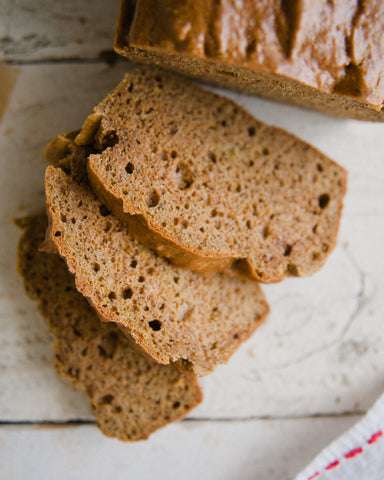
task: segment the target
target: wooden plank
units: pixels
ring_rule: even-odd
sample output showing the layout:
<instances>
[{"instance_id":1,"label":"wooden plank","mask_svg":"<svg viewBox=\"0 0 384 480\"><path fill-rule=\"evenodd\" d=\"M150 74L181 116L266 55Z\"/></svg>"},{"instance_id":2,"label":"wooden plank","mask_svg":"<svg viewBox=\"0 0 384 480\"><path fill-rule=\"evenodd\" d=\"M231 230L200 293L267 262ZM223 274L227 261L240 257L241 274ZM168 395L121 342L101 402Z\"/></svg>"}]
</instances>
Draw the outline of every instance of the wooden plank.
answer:
<instances>
[{"instance_id":1,"label":"wooden plank","mask_svg":"<svg viewBox=\"0 0 384 480\"><path fill-rule=\"evenodd\" d=\"M15 1L11 0L3 0L0 4L0 59L26 62L66 58L87 59L96 59L103 50L111 50L113 46L114 31L119 11L119 0L111 0L107 2L103 0L93 0L92 3L83 1L69 0L62 2L55 2L51 0L40 0L32 2L28 0Z\"/></svg>"},{"instance_id":2,"label":"wooden plank","mask_svg":"<svg viewBox=\"0 0 384 480\"><path fill-rule=\"evenodd\" d=\"M213 480L253 479L262 480L285 480L291 478L310 462L317 452L357 421L357 417L316 419L213 422L185 421L170 426L154 434L148 441L135 444L125 444L105 438L92 425L64 427L0 426L0 477L35 480L47 478L80 480L94 478L101 480L133 478L143 480L157 478L192 480L197 478Z\"/></svg>"},{"instance_id":3,"label":"wooden plank","mask_svg":"<svg viewBox=\"0 0 384 480\"><path fill-rule=\"evenodd\" d=\"M288 417L327 413L358 412L370 406L384 388L384 335L382 325L382 313L384 309L384 259L381 253L384 237L383 213L384 203L384 164L381 159L384 148L384 125L334 119L319 114L240 95L227 93L261 119L286 128L314 144L346 167L350 171L349 188L338 246L323 270L310 278L289 280L280 284L264 287L273 311L268 322L236 353L227 366L219 367L214 374L202 379L205 396L203 404L192 415L199 418L240 418L274 416ZM12 223L12 218L42 208L44 203L42 186L45 164L42 158L45 145L54 135L78 127L91 109L121 78L128 64L120 64L111 69L102 63L23 66L0 129L0 340L0 420L44 420L89 419L90 415L86 398L64 382L56 378L51 369L52 360L49 335L32 302L25 298L20 279L14 274L16 245L20 233Z\"/></svg>"}]
</instances>

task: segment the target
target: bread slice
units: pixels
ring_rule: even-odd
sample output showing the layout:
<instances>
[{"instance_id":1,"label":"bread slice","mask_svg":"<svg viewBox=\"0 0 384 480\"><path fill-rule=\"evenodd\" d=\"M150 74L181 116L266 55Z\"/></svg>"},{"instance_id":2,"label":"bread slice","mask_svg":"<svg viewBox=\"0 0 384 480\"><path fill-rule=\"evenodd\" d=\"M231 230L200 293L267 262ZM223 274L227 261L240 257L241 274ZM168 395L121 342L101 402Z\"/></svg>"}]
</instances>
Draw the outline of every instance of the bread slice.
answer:
<instances>
[{"instance_id":1,"label":"bread slice","mask_svg":"<svg viewBox=\"0 0 384 480\"><path fill-rule=\"evenodd\" d=\"M264 319L268 311L268 306L257 283L220 275L206 277L190 271L177 269L132 238L124 224L112 215L96 197L85 182L78 183L59 168L48 167L45 182L47 208L50 221L47 237L67 263L70 271L76 275L76 287L92 304L103 320L114 322L124 327L138 345L159 363L167 364L176 362L202 376L212 371L217 364L225 362L243 341L248 338Z\"/></svg>"},{"instance_id":2,"label":"bread slice","mask_svg":"<svg viewBox=\"0 0 384 480\"><path fill-rule=\"evenodd\" d=\"M307 2L271 0L260 2L250 0L218 2L211 0L122 0L120 16L116 27L115 50L120 54L136 62L150 63L187 74L205 81L280 101L293 103L339 116L376 121L384 121L384 45L382 32L384 28L384 3L376 0L337 2L317 1Z\"/></svg>"},{"instance_id":3,"label":"bread slice","mask_svg":"<svg viewBox=\"0 0 384 480\"><path fill-rule=\"evenodd\" d=\"M346 172L338 165L309 145L284 131L261 123L233 102L197 87L177 76L152 69L142 68L127 76L110 95L96 107L74 142L82 145L93 144L95 152L88 157L88 174L93 190L110 210L129 225L132 233L140 242L180 266L204 273L237 272L265 283L281 281L288 275L301 276L312 274L320 268L335 245L346 185Z\"/></svg>"},{"instance_id":4,"label":"bread slice","mask_svg":"<svg viewBox=\"0 0 384 480\"><path fill-rule=\"evenodd\" d=\"M24 230L18 249L18 269L23 278L27 294L37 301L42 314L46 319L55 338L54 345L56 368L59 375L71 381L75 386L85 390L90 397L97 424L105 435L127 441L145 440L153 431L185 416L189 411L200 403L202 395L195 376L188 372L182 373L176 366L164 366L147 359L135 350L129 341L115 325L101 322L84 297L76 291L74 279L63 261L56 255L39 252L38 248L43 239L47 224L47 219L45 214L23 218L19 223Z\"/></svg>"}]
</instances>

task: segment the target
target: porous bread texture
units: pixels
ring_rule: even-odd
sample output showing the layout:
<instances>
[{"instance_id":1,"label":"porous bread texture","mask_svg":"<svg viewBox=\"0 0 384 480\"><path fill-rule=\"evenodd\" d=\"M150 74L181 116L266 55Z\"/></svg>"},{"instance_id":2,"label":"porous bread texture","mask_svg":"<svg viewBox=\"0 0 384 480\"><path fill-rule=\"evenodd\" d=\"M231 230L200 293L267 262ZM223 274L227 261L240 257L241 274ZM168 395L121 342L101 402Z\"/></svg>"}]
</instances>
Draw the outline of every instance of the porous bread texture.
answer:
<instances>
[{"instance_id":1,"label":"porous bread texture","mask_svg":"<svg viewBox=\"0 0 384 480\"><path fill-rule=\"evenodd\" d=\"M105 435L125 441L144 440L153 432L171 422L180 419L201 402L202 395L195 376L188 372L182 372L175 366L164 366L151 361L136 351L128 340L115 325L101 322L84 297L76 290L73 276L69 272L64 261L56 255L39 252L38 248L44 238L47 222L45 213L20 219L19 224L24 230L18 249L18 270L23 278L27 294L38 302L39 309L47 321L55 338L54 345L56 370L60 376L69 380L77 387L85 390L89 396L98 427Z\"/></svg>"},{"instance_id":2,"label":"porous bread texture","mask_svg":"<svg viewBox=\"0 0 384 480\"><path fill-rule=\"evenodd\" d=\"M94 144L95 152L88 157L88 175L92 188L106 206L117 216L128 224L133 235L141 242L176 265L205 273L239 273L266 283L282 281L287 275L303 276L312 274L320 268L335 245L346 186L346 171L314 148L284 131L261 123L244 110L229 100L199 88L177 76L149 68L141 68L130 74L96 108L85 124L85 131L91 122L97 123L97 129L82 143ZM103 149L105 137L109 146Z\"/></svg>"},{"instance_id":3,"label":"porous bread texture","mask_svg":"<svg viewBox=\"0 0 384 480\"><path fill-rule=\"evenodd\" d=\"M134 240L123 223L113 216L96 197L85 182L78 183L60 169L48 166L45 182L47 209L50 222L47 238L66 261L71 272L75 274L77 289L88 299L103 320L114 322L124 327L125 333L129 333L137 344L157 362L165 364L175 362L199 375L210 373L219 363L226 362L242 342L249 337L264 319L269 308L257 283L220 275L208 277L190 271L173 268L168 262Z\"/></svg>"},{"instance_id":4,"label":"porous bread texture","mask_svg":"<svg viewBox=\"0 0 384 480\"><path fill-rule=\"evenodd\" d=\"M320 1L266 0L262 2L251 0L218 2L203 0L122 0L119 19L116 27L115 48L116 52L136 62L149 63L180 72L211 83L320 111L338 116L374 121L384 121L383 101L384 97L384 42L382 33L384 26L384 3L376 0L350 0L335 2Z\"/></svg>"}]
</instances>

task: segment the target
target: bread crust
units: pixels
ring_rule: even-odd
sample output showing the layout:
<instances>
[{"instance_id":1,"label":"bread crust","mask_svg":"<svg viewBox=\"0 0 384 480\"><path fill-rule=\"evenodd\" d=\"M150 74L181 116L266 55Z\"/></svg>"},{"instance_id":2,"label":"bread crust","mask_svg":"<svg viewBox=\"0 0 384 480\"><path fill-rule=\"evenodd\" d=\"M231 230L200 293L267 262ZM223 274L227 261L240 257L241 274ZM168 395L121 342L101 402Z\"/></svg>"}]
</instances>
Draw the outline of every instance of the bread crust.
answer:
<instances>
[{"instance_id":1,"label":"bread crust","mask_svg":"<svg viewBox=\"0 0 384 480\"><path fill-rule=\"evenodd\" d=\"M240 9L234 1L226 2L226 6L216 6L215 2L189 0L185 1L122 0L120 14L116 29L115 44L116 52L136 62L150 63L186 74L210 83L284 102L294 103L300 106L314 109L337 116L372 121L384 121L383 103L384 97L384 43L381 33L384 27L384 5L374 0L363 2L349 0L345 2L288 2L244 0Z\"/></svg>"}]
</instances>

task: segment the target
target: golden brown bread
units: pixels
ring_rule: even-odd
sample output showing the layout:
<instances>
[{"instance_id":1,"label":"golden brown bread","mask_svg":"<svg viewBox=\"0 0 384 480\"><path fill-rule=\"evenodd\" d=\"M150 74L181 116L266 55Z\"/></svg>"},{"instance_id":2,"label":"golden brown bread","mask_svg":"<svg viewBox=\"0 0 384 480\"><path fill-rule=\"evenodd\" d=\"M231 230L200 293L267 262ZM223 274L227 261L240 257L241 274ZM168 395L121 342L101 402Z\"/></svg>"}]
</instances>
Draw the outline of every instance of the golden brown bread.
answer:
<instances>
[{"instance_id":1,"label":"golden brown bread","mask_svg":"<svg viewBox=\"0 0 384 480\"><path fill-rule=\"evenodd\" d=\"M302 276L312 274L320 268L335 245L346 184L346 172L338 165L309 145L284 131L261 123L233 102L197 87L177 76L154 69L142 68L126 76L119 86L97 106L74 142L93 145L94 151L88 158L88 176L94 191L108 208L129 226L131 232L139 241L176 265L205 273L239 273L266 283L280 281L288 275ZM97 125L89 136L91 122Z\"/></svg>"},{"instance_id":2,"label":"golden brown bread","mask_svg":"<svg viewBox=\"0 0 384 480\"><path fill-rule=\"evenodd\" d=\"M146 439L154 431L184 416L201 401L202 395L195 376L187 372L182 372L175 366L162 366L138 354L129 341L115 325L102 323L83 296L76 290L73 276L69 272L64 262L56 255L39 252L38 248L43 240L48 221L44 214L24 218L18 222L24 231L19 243L18 254L18 270L23 278L27 294L38 302L39 309L47 321L55 338L54 346L56 369L59 375L69 380L76 386L85 390L91 399L92 407L98 426L105 435L128 441L134 441Z\"/></svg>"},{"instance_id":3,"label":"golden brown bread","mask_svg":"<svg viewBox=\"0 0 384 480\"><path fill-rule=\"evenodd\" d=\"M48 166L45 183L47 207L50 224L47 237L67 263L70 271L76 275L76 287L91 303L102 319L121 325L140 347L158 362L165 364L179 362L183 368L192 369L197 375L204 375L210 372L220 363L226 362L243 341L248 338L264 319L269 309L260 288L256 283L220 275L206 277L190 271L177 269L132 238L125 225L111 214L93 194L85 180L79 183L58 168Z\"/></svg>"},{"instance_id":4,"label":"golden brown bread","mask_svg":"<svg viewBox=\"0 0 384 480\"><path fill-rule=\"evenodd\" d=\"M120 15L116 30L115 51L135 61L149 63L176 70L206 81L260 95L276 100L293 103L336 115L367 120L383 121L384 79L384 3L380 0L316 0L228 0L220 2L212 0L122 0Z\"/></svg>"}]
</instances>

